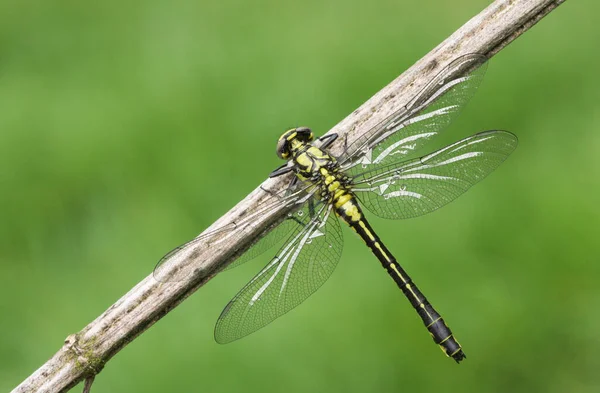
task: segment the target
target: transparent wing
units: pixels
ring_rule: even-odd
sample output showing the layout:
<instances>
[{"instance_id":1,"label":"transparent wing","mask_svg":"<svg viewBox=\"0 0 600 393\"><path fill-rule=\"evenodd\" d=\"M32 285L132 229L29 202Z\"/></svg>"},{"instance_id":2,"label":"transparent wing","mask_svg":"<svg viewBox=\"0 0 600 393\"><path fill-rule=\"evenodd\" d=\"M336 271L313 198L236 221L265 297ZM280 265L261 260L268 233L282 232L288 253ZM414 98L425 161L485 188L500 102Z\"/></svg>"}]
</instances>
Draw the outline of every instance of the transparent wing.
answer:
<instances>
[{"instance_id":1,"label":"transparent wing","mask_svg":"<svg viewBox=\"0 0 600 393\"><path fill-rule=\"evenodd\" d=\"M202 234L188 242L172 250L160 259L154 270L153 275L156 280L163 282L181 281L192 273L199 263L198 256L215 244L228 240L234 240L247 235L252 229L257 218L267 216L271 214L282 206L301 206L314 192L310 186L301 185L292 191L287 187L279 192L269 194L257 208L247 212L239 221L231 224ZM242 255L240 261L234 264L237 266L264 252L279 240L283 238L291 230L285 224L280 230L276 228L266 236L266 241L259 241Z\"/></svg>"},{"instance_id":2,"label":"transparent wing","mask_svg":"<svg viewBox=\"0 0 600 393\"><path fill-rule=\"evenodd\" d=\"M504 131L486 131L466 138L423 157L378 168L364 173L355 178L352 189L365 207L378 216L390 219L400 219L414 217L428 213L452 201L490 173L502 163L516 148L518 141L514 134Z\"/></svg>"},{"instance_id":3,"label":"transparent wing","mask_svg":"<svg viewBox=\"0 0 600 393\"><path fill-rule=\"evenodd\" d=\"M350 177L376 166L384 166L399 161L422 147L450 124L474 94L481 82L486 70L486 57L479 54L468 54L456 59L435 76L407 105L401 108L369 131L347 148L346 152L340 159L341 167Z\"/></svg>"},{"instance_id":4,"label":"transparent wing","mask_svg":"<svg viewBox=\"0 0 600 393\"><path fill-rule=\"evenodd\" d=\"M266 235L262 237L237 259L229 264L224 270L228 270L241 265L259 256L281 241L300 225L304 225L304 223L297 215L298 212L292 212L275 228L269 231Z\"/></svg>"},{"instance_id":5,"label":"transparent wing","mask_svg":"<svg viewBox=\"0 0 600 393\"><path fill-rule=\"evenodd\" d=\"M291 234L288 240L266 267L261 270L229 303L220 315L215 328L215 340L220 343L227 343L245 336L261 328L298 305L318 289L329 277L338 263L343 245L343 241L339 222L330 205L321 203L311 214L311 204L297 212L296 216L301 223Z\"/></svg>"}]
</instances>

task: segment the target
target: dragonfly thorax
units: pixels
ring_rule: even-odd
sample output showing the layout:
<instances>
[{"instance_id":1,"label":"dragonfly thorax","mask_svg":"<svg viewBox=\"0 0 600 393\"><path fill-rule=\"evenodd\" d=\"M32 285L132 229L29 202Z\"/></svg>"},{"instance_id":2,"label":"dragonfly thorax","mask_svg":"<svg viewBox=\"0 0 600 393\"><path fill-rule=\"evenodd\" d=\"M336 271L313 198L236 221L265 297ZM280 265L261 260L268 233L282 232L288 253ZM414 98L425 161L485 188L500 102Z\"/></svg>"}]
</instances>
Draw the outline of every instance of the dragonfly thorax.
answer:
<instances>
[{"instance_id":1,"label":"dragonfly thorax","mask_svg":"<svg viewBox=\"0 0 600 393\"><path fill-rule=\"evenodd\" d=\"M321 199L331 200L337 194L344 189L349 182L349 178L339 171L339 165L336 159L325 150L312 145L313 135L312 131L306 127L300 127L286 131L279 139L277 149L277 153L280 158L289 160L293 166L293 170L297 177L304 182L312 184L320 188L318 195Z\"/></svg>"},{"instance_id":2,"label":"dragonfly thorax","mask_svg":"<svg viewBox=\"0 0 600 393\"><path fill-rule=\"evenodd\" d=\"M305 143L302 148L295 151L291 159L296 176L306 184L315 185L318 189L315 195L320 199L334 204L338 199L344 195L349 194L349 189L350 179L341 171L338 163L335 157L331 156L327 151L314 146L310 143Z\"/></svg>"}]
</instances>

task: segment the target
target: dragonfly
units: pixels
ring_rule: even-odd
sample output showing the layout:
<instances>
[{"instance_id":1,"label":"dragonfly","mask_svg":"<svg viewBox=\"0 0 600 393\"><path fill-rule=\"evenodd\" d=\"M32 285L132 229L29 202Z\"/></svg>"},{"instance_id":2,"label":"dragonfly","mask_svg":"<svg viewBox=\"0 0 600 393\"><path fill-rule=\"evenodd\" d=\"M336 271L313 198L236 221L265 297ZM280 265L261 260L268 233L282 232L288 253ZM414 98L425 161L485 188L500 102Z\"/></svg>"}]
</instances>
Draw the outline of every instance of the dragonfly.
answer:
<instances>
[{"instance_id":1,"label":"dragonfly","mask_svg":"<svg viewBox=\"0 0 600 393\"><path fill-rule=\"evenodd\" d=\"M205 233L171 251L159 261L154 271L154 277L161 282L180 281L192 274L199 264L198 256L203 249L228 240L247 235L252 229L257 217L267 216L283 207L290 211L283 220L229 266L238 266L267 251L277 244L283 244L265 267L245 285L225 307L217 321L214 336L217 343L229 343L258 330L300 304L324 284L331 275L340 259L343 243L340 221L348 225L366 244L414 308L435 342L447 356L459 362L466 358L464 351L447 324L377 234L365 217L365 210L385 219L405 219L427 214L451 202L498 167L516 148L518 141L515 135L507 131L493 130L477 133L426 155L415 157L415 153L445 129L475 93L483 78L487 64L485 56L474 53L458 57L444 68L411 99L350 144L345 142L342 154L335 156L328 150L339 135L330 133L316 139L308 127L299 127L288 130L279 138L276 150L278 157L288 162L270 173L271 178L293 173L292 179L285 188L277 192L267 190L267 198L237 222Z\"/></svg>"}]
</instances>

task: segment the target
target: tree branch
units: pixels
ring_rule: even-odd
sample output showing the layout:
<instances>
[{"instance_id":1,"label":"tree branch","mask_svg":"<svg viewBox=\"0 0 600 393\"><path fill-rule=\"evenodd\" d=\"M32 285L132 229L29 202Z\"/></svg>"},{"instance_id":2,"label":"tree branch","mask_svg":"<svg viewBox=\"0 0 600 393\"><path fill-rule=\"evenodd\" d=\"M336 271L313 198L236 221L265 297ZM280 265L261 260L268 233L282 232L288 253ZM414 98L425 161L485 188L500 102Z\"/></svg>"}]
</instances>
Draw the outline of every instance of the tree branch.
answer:
<instances>
[{"instance_id":1,"label":"tree branch","mask_svg":"<svg viewBox=\"0 0 600 393\"><path fill-rule=\"evenodd\" d=\"M94 375L100 372L104 364L128 344L220 271L234 256L246 248L287 212L282 207L279 211L256 218L253 223L254 228L248 236L234 238L217 247L201 248L190 256L198 260L196 270L183 281L165 284L159 283L150 275L132 289L95 320L78 333L67 337L63 346L55 355L17 387L12 392L65 392L86 378L90 386ZM469 53L481 53L490 58L566 0L496 0L411 67L328 132L336 132L350 143L394 111L404 105L434 76L453 59ZM207 231L235 222L254 209L270 195L258 188L211 226ZM289 181L289 175L274 179L268 179L262 186L272 190L283 188ZM334 154L342 153L342 143L338 143L331 148Z\"/></svg>"}]
</instances>

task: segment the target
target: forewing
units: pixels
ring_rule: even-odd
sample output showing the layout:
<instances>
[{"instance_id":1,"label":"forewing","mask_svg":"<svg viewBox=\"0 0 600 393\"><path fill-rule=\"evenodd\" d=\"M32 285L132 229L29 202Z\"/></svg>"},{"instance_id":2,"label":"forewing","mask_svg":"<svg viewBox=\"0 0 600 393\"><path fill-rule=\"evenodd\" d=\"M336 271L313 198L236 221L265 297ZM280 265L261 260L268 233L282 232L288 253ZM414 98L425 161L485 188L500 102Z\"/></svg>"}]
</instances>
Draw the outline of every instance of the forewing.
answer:
<instances>
[{"instance_id":1,"label":"forewing","mask_svg":"<svg viewBox=\"0 0 600 393\"><path fill-rule=\"evenodd\" d=\"M329 277L338 263L343 245L341 230L338 219L329 204L321 204L311 216L310 207L299 210L295 215L304 225L299 225L276 255L229 303L220 315L215 328L215 340L220 343L227 343L245 336L261 328L298 305L318 289Z\"/></svg>"},{"instance_id":2,"label":"forewing","mask_svg":"<svg viewBox=\"0 0 600 393\"><path fill-rule=\"evenodd\" d=\"M354 179L353 189L363 206L380 217L391 219L400 219L414 217L428 213L452 201L494 170L510 155L517 145L518 141L516 136L506 131L487 131L474 135L420 158L382 167L363 173Z\"/></svg>"},{"instance_id":3,"label":"forewing","mask_svg":"<svg viewBox=\"0 0 600 393\"><path fill-rule=\"evenodd\" d=\"M263 202L237 222L202 234L188 242L172 250L160 259L154 270L153 275L156 280L163 282L174 282L183 280L193 272L200 262L198 256L202 255L207 249L226 241L232 241L244 236L254 229L254 225L258 217L263 218L278 210L282 206L292 207L301 206L313 192L308 186L303 186L291 191L287 188L277 193L270 194ZM259 241L245 253L240 256L240 261L232 263L237 266L259 255L264 252L284 237L290 230L285 224L282 229L276 228L265 236L266 241Z\"/></svg>"},{"instance_id":4,"label":"forewing","mask_svg":"<svg viewBox=\"0 0 600 393\"><path fill-rule=\"evenodd\" d=\"M486 69L486 57L479 54L469 54L460 57L451 63L440 72L407 104L378 125L374 127L346 149L347 153L340 158L342 168L351 177L356 174L376 167L385 166L402 159L421 148L449 125L474 94L482 80Z\"/></svg>"}]
</instances>

